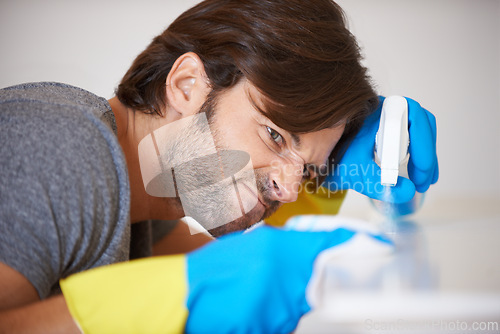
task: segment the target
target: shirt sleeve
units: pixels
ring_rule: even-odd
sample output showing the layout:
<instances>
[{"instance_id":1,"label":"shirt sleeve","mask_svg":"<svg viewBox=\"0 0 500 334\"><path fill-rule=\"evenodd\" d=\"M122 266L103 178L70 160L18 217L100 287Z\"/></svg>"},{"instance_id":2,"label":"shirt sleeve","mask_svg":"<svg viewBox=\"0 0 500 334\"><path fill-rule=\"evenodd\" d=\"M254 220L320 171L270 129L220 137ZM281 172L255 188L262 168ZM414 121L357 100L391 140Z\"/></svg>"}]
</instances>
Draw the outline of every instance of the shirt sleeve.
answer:
<instances>
[{"instance_id":1,"label":"shirt sleeve","mask_svg":"<svg viewBox=\"0 0 500 334\"><path fill-rule=\"evenodd\" d=\"M117 170L112 151L102 132L88 113L60 107L58 112L44 112L45 105L31 103L2 103L0 116L0 260L25 276L36 288L41 298L45 298L57 289L60 278L85 269L126 259L128 252L128 222L122 218L124 209Z\"/></svg>"}]
</instances>

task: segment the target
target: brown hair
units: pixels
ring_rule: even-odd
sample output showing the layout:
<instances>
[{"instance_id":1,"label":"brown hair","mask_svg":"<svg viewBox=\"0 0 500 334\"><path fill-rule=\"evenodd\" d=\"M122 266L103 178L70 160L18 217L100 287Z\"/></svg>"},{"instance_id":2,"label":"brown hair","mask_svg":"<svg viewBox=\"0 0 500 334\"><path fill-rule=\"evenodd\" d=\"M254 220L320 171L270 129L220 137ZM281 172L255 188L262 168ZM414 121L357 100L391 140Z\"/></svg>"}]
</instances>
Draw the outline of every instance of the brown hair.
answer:
<instances>
[{"instance_id":1,"label":"brown hair","mask_svg":"<svg viewBox=\"0 0 500 334\"><path fill-rule=\"evenodd\" d=\"M365 117L375 106L377 99L365 69L360 63L361 58L359 48L354 37L347 28L343 11L337 4L329 0L205 0L182 14L138 56L118 87L116 94L120 101L127 106L144 112L161 114L165 102L165 80L175 60L184 53L191 51L197 54L203 62L211 85L215 92L230 88L245 76L264 96L264 108L260 111L278 126L293 133L302 133L320 130L347 121L347 126L342 141L349 140Z\"/></svg>"}]
</instances>

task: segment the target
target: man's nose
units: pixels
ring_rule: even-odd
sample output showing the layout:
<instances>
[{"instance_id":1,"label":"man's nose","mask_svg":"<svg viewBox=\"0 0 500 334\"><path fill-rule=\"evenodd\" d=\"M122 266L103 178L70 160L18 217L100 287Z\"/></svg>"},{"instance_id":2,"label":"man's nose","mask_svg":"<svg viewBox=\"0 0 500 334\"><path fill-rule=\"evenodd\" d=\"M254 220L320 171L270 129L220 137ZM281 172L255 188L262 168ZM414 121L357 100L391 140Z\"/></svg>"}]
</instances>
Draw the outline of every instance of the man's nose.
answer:
<instances>
[{"instance_id":1,"label":"man's nose","mask_svg":"<svg viewBox=\"0 0 500 334\"><path fill-rule=\"evenodd\" d=\"M299 163L283 163L273 164L273 168L270 175L271 199L274 201L278 201L284 203L293 202L297 200L298 193L303 175L303 165Z\"/></svg>"}]
</instances>

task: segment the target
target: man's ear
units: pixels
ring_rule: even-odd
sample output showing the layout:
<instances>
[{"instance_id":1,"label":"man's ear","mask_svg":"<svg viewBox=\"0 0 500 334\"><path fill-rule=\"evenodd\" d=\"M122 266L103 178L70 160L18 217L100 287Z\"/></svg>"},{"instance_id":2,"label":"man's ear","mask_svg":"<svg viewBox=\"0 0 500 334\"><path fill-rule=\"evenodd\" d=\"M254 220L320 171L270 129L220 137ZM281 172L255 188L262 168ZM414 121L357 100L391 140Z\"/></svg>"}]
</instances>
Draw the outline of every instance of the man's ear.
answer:
<instances>
[{"instance_id":1,"label":"man's ear","mask_svg":"<svg viewBox=\"0 0 500 334\"><path fill-rule=\"evenodd\" d=\"M175 112L181 117L189 116L197 113L205 101L210 91L210 87L208 78L205 72L204 66L199 56L191 51L182 55L176 60L169 73L166 80L166 86L167 108L170 112Z\"/></svg>"}]
</instances>

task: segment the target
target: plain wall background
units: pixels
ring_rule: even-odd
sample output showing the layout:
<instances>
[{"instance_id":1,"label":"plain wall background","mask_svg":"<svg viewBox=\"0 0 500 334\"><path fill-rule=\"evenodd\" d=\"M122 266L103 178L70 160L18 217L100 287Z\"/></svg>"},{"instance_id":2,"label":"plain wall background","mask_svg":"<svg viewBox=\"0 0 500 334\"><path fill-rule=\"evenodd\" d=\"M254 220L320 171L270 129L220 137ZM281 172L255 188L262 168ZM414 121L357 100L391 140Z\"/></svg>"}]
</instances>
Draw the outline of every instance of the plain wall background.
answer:
<instances>
[{"instance_id":1,"label":"plain wall background","mask_svg":"<svg viewBox=\"0 0 500 334\"><path fill-rule=\"evenodd\" d=\"M339 0L349 19L349 25L363 49L366 63L381 95L400 94L414 98L436 115L438 122L438 151L440 166L440 180L428 194L429 201L459 197L484 198L496 205L495 210L500 209L500 0L426 0L412 1L390 0ZM79 86L107 98L111 98L115 87L137 54L178 15L199 1L195 0L98 1L28 0L0 1L0 87L31 81L60 81Z\"/></svg>"}]
</instances>

